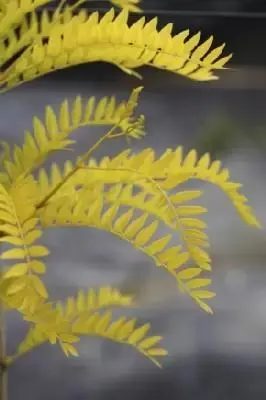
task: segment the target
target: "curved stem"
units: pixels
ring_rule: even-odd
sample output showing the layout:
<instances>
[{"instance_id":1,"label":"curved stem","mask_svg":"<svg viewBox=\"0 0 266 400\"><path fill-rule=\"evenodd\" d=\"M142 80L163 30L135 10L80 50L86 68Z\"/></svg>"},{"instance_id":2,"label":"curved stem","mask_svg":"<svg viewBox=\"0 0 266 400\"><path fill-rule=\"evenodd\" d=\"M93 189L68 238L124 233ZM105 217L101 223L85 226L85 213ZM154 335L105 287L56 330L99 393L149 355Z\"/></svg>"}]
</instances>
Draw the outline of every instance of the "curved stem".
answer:
<instances>
[{"instance_id":1,"label":"curved stem","mask_svg":"<svg viewBox=\"0 0 266 400\"><path fill-rule=\"evenodd\" d=\"M80 157L79 162L50 192L36 205L36 209L42 208L47 202L64 184L70 178L80 169L80 167L79 163L84 163L90 156L106 139L110 138L119 125L120 122L116 124L103 136L83 155Z\"/></svg>"}]
</instances>

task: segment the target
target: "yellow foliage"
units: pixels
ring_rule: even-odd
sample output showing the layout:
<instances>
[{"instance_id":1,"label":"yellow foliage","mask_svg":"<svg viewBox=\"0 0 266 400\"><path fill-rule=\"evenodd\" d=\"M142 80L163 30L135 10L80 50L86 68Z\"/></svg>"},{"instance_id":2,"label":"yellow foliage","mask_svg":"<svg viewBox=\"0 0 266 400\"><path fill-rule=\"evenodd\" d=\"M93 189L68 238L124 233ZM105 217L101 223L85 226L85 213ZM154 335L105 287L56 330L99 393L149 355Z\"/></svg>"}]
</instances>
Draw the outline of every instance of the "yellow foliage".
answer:
<instances>
[{"instance_id":1,"label":"yellow foliage","mask_svg":"<svg viewBox=\"0 0 266 400\"><path fill-rule=\"evenodd\" d=\"M227 195L244 221L251 226L261 227L244 195L239 192L240 184L230 181L228 169L222 169L219 161L211 161L208 153L198 158L196 151L192 149L184 158L182 148L168 149L158 159L150 147L136 154L127 149L113 158L105 157L98 162L90 156L105 141L118 138L138 139L144 136L144 115L134 116L142 87L132 90L128 100L119 102L113 97L105 97L98 101L93 96L85 101L78 95L71 106L65 99L60 106L58 114L51 106L46 107L44 122L35 117L33 121L33 133L26 131L23 146L12 146L2 141L3 152L0 162L0 243L8 247L1 252L0 257L5 263L0 279L0 299L5 310L16 309L29 324L29 331L14 355L6 358L6 366L12 364L17 358L47 341L53 345L59 344L66 356L78 356L76 346L82 336L98 336L132 346L160 367L159 358L168 354L161 346L162 337L150 335L150 324L138 325L136 320L121 316L115 319L110 308L133 306L133 298L110 287L103 287L98 290L78 291L76 297L70 297L64 302L50 302L47 289L40 278L47 270L43 260L50 252L40 241L44 227L59 226L83 226L101 229L117 236L145 254L174 279L180 290L189 294L205 312L213 313L207 301L216 295L210 288L212 278L205 276L212 270L210 256L206 250L210 245L203 216L207 209L192 202L204 195L201 190L185 190L179 186L192 179L199 179L216 185ZM128 22L128 11L140 12L139 0L111 0L112 4L123 9L117 16L113 8L100 17L98 12L89 13L76 10L84 1L80 0L70 6L63 0L52 14L42 11L38 20L37 12L39 7L48 4L51 0L0 0L0 67L4 67L0 79L2 92L55 70L87 62L102 61L114 64L127 73L139 76L135 68L146 65L176 73L194 80L205 81L216 79L215 72L222 69L231 57L223 55L224 45L212 49L213 36L201 44L200 33L191 36L188 30L172 36L172 23L158 31L157 18L147 21L144 16L131 25ZM82 126L108 126L110 130L74 162L67 161L63 168L54 163L48 171L40 167L53 152L68 149L76 143L69 136ZM172 243L176 231L180 236L180 244ZM160 235L161 226L168 230L168 234Z\"/></svg>"},{"instance_id":2,"label":"yellow foliage","mask_svg":"<svg viewBox=\"0 0 266 400\"><path fill-rule=\"evenodd\" d=\"M209 239L204 231L206 224L199 218L207 211L204 207L186 204L190 201L198 198L202 195L202 191L188 190L182 190L170 195L169 190L177 190L179 185L191 179L200 179L216 185L227 195L245 222L256 227L261 227L259 222L247 204L247 198L239 192L240 184L229 181L229 172L225 169L221 169L221 164L217 161L211 162L208 154L204 155L198 160L194 149L186 157L182 157L182 148L178 147L175 151L168 150L156 161L153 149L147 149L137 154L131 154L127 150L112 159L106 157L98 163L94 160L90 160L85 167L76 172L46 205L37 212L45 226L70 224L95 227L101 229L105 229L128 241L135 247L149 255L155 257L153 251L155 244L145 250L143 247L159 228L158 219L173 230L179 231L186 251L179 262L176 253L172 253L172 258L168 259L169 263L177 262L172 267L155 259L157 265L162 265L172 274L174 269L189 261L194 263L203 270L211 270L210 257L205 249L209 247ZM62 173L55 163L49 175L42 169L40 173L38 183L40 190L40 199L47 196L72 171L74 167L71 163L67 162ZM188 289L184 289L189 282L181 284L178 273L175 277L179 282L182 289L188 291L202 307L206 309L205 303ZM121 207L130 207L125 212L114 221ZM134 209L143 212L141 217L134 217ZM156 219L146 224L149 216ZM104 205L108 205L108 209L104 211Z\"/></svg>"},{"instance_id":3,"label":"yellow foliage","mask_svg":"<svg viewBox=\"0 0 266 400\"><path fill-rule=\"evenodd\" d=\"M2 260L15 260L19 262L9 268L5 267L5 271L0 280L0 299L10 308L15 308L25 313L28 309L31 313L38 304L48 297L47 290L38 275L45 273L45 266L39 259L49 254L48 250L45 246L38 244L38 240L42 235L42 231L36 227L39 221L35 214L36 192L36 187L35 182L30 178L16 181L16 184L12 185L7 192L3 185L0 185L0 205L1 235L0 242L14 247L3 252L0 256Z\"/></svg>"},{"instance_id":4,"label":"yellow foliage","mask_svg":"<svg viewBox=\"0 0 266 400\"><path fill-rule=\"evenodd\" d=\"M132 298L121 294L118 290L107 287L101 287L98 292L90 290L86 293L80 290L76 298L68 298L65 306L61 303L57 303L55 308L49 303L41 305L33 314L24 316L25 320L30 322L31 326L26 337L20 345L18 349L18 353L13 357L9 357L7 361L10 363L17 357L31 350L35 347L48 341L52 344L60 343L59 344L66 355L78 356L77 350L72 344L79 342L79 337L84 335L89 336L98 336L110 339L114 341L132 346L146 356L158 366L161 366L156 358L167 354L166 350L156 346L163 338L159 336L146 336L150 329L150 324L145 324L141 326L136 326L136 319L131 319L124 317L113 319L112 312L108 311L102 312L97 311L103 308L118 306L123 307L132 305Z\"/></svg>"},{"instance_id":5,"label":"yellow foliage","mask_svg":"<svg viewBox=\"0 0 266 400\"><path fill-rule=\"evenodd\" d=\"M205 252L194 245L194 241L198 246L198 235L202 232L198 230L188 230L188 238L195 253L195 257L198 261L198 269L190 266L184 267L188 261L195 262L188 251L192 252L190 246L185 252L181 246L167 247L172 237L171 234L153 240L152 237L156 234L158 226L157 221L154 219L147 223L149 215L148 203L146 203L147 211L143 212L139 218L134 215L134 208L130 208L117 217L119 206L119 200L103 211L103 199L100 195L93 201L85 201L86 198L82 196L84 202L76 201L63 197L50 203L41 210L39 214L42 222L45 227L56 226L85 226L105 230L125 240L142 252L152 258L159 267L166 269L168 273L174 277L178 283L181 290L189 293L200 305L205 310L211 312L211 309L201 300L204 295L200 298L200 293L191 291L187 285L189 278L197 277L202 273L204 269L208 269L205 264L209 261L209 257ZM141 209L142 203L136 206ZM186 267L187 275L183 274Z\"/></svg>"},{"instance_id":6,"label":"yellow foliage","mask_svg":"<svg viewBox=\"0 0 266 400\"><path fill-rule=\"evenodd\" d=\"M28 22L21 21L22 27L18 36L14 34L14 28L5 31L2 38L1 63L3 64L26 46L26 48L4 73L2 79L2 91L17 86L25 81L29 81L53 71L88 62L103 61L116 65L125 72L141 77L133 69L146 65L180 74L194 80L205 81L217 79L213 71L222 69L232 55L222 57L224 45L211 49L213 37L200 44L200 33L190 36L188 30L172 36L173 24L169 24L159 31L157 27L157 17L148 22L142 17L129 27L128 20L128 6L116 16L113 8L100 19L98 11L91 14L81 11L77 16L66 8L60 21L54 13L51 20L46 12L42 13L40 25L37 23L35 13ZM47 38L47 43L43 43L43 38ZM119 4L124 2L119 0Z\"/></svg>"},{"instance_id":7,"label":"yellow foliage","mask_svg":"<svg viewBox=\"0 0 266 400\"><path fill-rule=\"evenodd\" d=\"M139 87L133 90L127 101L123 101L117 104L114 96L110 97L104 97L97 103L94 97L90 97L88 101L84 102L80 96L76 97L71 107L66 99L61 103L58 118L52 107L47 106L45 110L45 123L41 122L36 116L33 120L33 133L26 131L24 137L24 145L20 147L15 145L13 151L5 144L5 153L2 163L6 174L2 175L2 182L8 182L11 184L21 176L26 176L30 174L37 168L46 161L47 157L52 153L56 151L69 149L69 146L75 144L75 140L70 140L69 137L73 132L82 127L88 126L115 126L118 132L113 135L137 139L144 135L143 128L144 117L137 119L133 117L142 87Z\"/></svg>"}]
</instances>

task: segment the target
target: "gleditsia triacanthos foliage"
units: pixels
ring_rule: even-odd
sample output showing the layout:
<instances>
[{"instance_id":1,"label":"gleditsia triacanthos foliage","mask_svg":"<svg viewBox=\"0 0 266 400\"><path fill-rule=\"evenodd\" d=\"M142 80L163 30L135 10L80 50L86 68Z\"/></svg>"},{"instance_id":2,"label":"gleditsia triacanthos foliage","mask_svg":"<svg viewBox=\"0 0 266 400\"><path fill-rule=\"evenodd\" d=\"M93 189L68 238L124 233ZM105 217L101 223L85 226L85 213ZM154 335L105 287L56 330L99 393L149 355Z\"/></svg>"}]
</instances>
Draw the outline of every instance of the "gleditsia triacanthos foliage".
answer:
<instances>
[{"instance_id":1,"label":"gleditsia triacanthos foliage","mask_svg":"<svg viewBox=\"0 0 266 400\"><path fill-rule=\"evenodd\" d=\"M200 44L200 32L191 36L188 29L176 35L172 35L173 24L168 24L161 30L157 30L157 17L148 22L142 17L130 26L128 22L128 10L134 9L136 1L124 0L117 0L113 3L127 6L116 16L113 8L100 18L98 12L89 13L85 11L74 13L75 6L60 7L61 11L56 10L50 14L46 11L42 11L38 16L34 10L48 1L40 0L23 0L11 1L3 9L0 28L0 62L3 66L10 58L15 57L14 61L4 72L1 79L2 91L58 69L89 62L103 61L114 64L129 74L140 76L134 69L144 65L148 65L183 75L195 80L203 81L217 79L213 72L222 68L232 55L221 57L224 45L211 49L213 37ZM76 3L86 3L85 0Z\"/></svg>"},{"instance_id":2,"label":"gleditsia triacanthos foliage","mask_svg":"<svg viewBox=\"0 0 266 400\"><path fill-rule=\"evenodd\" d=\"M227 195L244 221L249 225L261 227L247 203L247 198L239 192L241 185L230 181L228 170L221 167L220 161L211 161L208 153L199 159L194 149L184 157L181 146L174 150L168 149L158 158L153 150L149 148L135 155L129 148L113 158L105 157L98 162L90 156L105 141L123 137L128 140L141 138L144 134L144 115L134 116L142 86L133 90L127 101L118 102L114 97L105 97L98 101L93 96L86 100L77 95L72 105L65 99L57 113L50 105L46 108L44 121L34 117L32 131L25 131L24 145L11 147L5 142L1 163L0 186L0 204L1 242L9 247L0 254L5 263L0 282L0 297L5 310L17 310L30 325L28 333L13 355L5 358L5 365L9 366L20 356L46 341L59 344L66 355L78 356L76 345L82 335L96 335L133 346L159 366L158 359L168 353L160 344L162 337L150 334L150 324L139 326L135 319L123 317L114 319L110 308L133 306L133 298L109 287L79 292L62 303L50 303L47 289L41 279L46 270L45 258L50 252L41 242L43 228L57 226L85 226L104 230L117 236L148 256L161 268L172 277L180 290L189 294L203 310L211 313L212 309L206 301L216 295L210 288L211 259L207 251L210 242L205 231L206 225L202 218L207 209L190 201L199 199L203 194L201 190L185 190L181 185L192 179L199 179L216 185ZM146 65L167 70L200 81L216 79L213 71L222 69L231 56L222 56L224 45L211 49L213 37L200 44L200 33L190 37L188 30L172 36L172 23L158 31L156 18L148 22L142 17L132 25L128 25L128 11L139 12L138 0L113 0L112 4L124 8L117 16L113 8L100 18L97 12L90 13L76 10L84 1L78 1L71 6L62 1L54 12L41 11L37 14L38 7L49 4L48 0L0 0L0 61L2 66L1 87L2 92L52 71L87 62L98 61L113 63L127 73L137 75L134 68ZM62 168L54 163L48 171L40 167L54 151L68 149L76 143L71 135L80 127L107 126L110 130L74 162L67 161ZM180 244L175 243L175 233L180 234ZM170 232L166 235L160 234L162 226Z\"/></svg>"}]
</instances>

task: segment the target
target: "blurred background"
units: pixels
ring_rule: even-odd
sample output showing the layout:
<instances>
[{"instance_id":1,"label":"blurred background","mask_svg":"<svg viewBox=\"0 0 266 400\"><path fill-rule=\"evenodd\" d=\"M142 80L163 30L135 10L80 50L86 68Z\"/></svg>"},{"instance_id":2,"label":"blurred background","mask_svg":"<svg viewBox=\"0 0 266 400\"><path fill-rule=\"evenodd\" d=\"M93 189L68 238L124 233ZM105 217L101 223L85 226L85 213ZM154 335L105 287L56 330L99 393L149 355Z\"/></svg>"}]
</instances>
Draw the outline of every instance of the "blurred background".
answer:
<instances>
[{"instance_id":1,"label":"blurred background","mask_svg":"<svg viewBox=\"0 0 266 400\"><path fill-rule=\"evenodd\" d=\"M96 339L85 339L80 346L80 358L67 360L59 348L45 346L28 355L14 366L9 377L10 400L38 399L75 400L135 399L222 400L262 400L266 395L266 237L265 231L257 231L245 225L222 193L208 185L198 182L196 187L205 190L204 204L210 209L207 218L211 240L214 288L218 295L213 304L215 315L210 316L201 311L190 298L179 294L171 278L152 264L146 257L115 237L94 230L47 230L45 240L51 251L48 261L47 285L54 299L62 299L82 288L109 284L134 293L140 308L129 311L143 321L151 321L154 333L165 335L164 345L170 353L161 371L130 348ZM222 73L219 81L211 83L195 83L172 74L149 69L142 69L144 89L138 110L146 115L148 136L142 141L132 145L134 150L152 146L159 156L168 147L183 145L185 150L196 148L200 154L209 151L213 158L221 158L224 166L230 169L232 180L243 183L243 190L261 222L266 225L266 50L264 43L266 31L266 0L143 0L143 7L148 19L158 14L162 26L169 22L175 22L175 32L188 28L195 33L201 29L203 38L214 34L216 44L227 43L228 52L234 52L231 69ZM45 105L50 104L56 109L67 96L71 101L78 93L84 97L116 94L119 99L127 98L131 90L141 84L136 78L127 76L113 66L101 64L91 64L57 72L5 94L1 101L1 138L12 143L21 143L24 129L31 129L33 115L43 118ZM26 328L17 315L9 315L7 328L9 352L14 351L15 346L24 336ZM95 142L100 132L86 129L78 133L77 153L55 156L54 161L61 161L65 158L74 157ZM115 155L128 145L122 140L101 147L96 156ZM90 2L91 10L97 3Z\"/></svg>"}]
</instances>

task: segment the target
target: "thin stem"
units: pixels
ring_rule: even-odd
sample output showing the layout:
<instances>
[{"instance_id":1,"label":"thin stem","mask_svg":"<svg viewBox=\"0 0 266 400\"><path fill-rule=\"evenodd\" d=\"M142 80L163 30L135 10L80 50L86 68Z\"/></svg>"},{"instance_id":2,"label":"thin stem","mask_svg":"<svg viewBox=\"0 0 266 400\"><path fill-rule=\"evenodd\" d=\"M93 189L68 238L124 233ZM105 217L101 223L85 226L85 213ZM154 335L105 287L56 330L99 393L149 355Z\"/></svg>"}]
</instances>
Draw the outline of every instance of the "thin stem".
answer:
<instances>
[{"instance_id":1,"label":"thin stem","mask_svg":"<svg viewBox=\"0 0 266 400\"><path fill-rule=\"evenodd\" d=\"M79 161L76 165L49 193L37 204L36 209L39 209L43 207L49 200L64 184L70 178L80 169L80 163L84 163L89 156L101 145L104 141L112 136L114 131L116 130L119 125L120 124L116 124L89 149L84 155L80 157Z\"/></svg>"}]
</instances>

